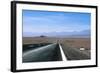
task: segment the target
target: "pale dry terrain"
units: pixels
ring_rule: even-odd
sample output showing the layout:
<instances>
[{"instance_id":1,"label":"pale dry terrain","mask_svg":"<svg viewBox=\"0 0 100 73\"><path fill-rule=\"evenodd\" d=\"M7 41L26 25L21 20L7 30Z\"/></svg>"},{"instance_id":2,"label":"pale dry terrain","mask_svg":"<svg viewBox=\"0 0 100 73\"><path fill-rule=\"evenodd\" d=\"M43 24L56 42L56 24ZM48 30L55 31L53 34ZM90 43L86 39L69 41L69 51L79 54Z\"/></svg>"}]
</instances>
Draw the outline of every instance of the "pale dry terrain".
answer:
<instances>
[{"instance_id":1,"label":"pale dry terrain","mask_svg":"<svg viewBox=\"0 0 100 73\"><path fill-rule=\"evenodd\" d=\"M23 37L23 45L28 45L32 44L30 45L34 44L32 45L37 44L45 44L45 46L47 42L47 44L52 43L60 44L61 45L65 55L68 60L84 60L92 58L91 57L91 51L90 53L91 49L91 46L90 48L91 43L90 38L63 38L49 37ZM80 48L84 48L84 50L80 50Z\"/></svg>"},{"instance_id":2,"label":"pale dry terrain","mask_svg":"<svg viewBox=\"0 0 100 73\"><path fill-rule=\"evenodd\" d=\"M42 37L44 38L38 37L23 37L23 44L34 44L47 43L56 43L58 39L56 38Z\"/></svg>"},{"instance_id":3,"label":"pale dry terrain","mask_svg":"<svg viewBox=\"0 0 100 73\"><path fill-rule=\"evenodd\" d=\"M90 46L91 43L90 38L62 38L48 37L23 37L23 44L34 44L47 43L57 43L64 44L70 47L75 48L80 48L84 47L84 48L88 49L92 48Z\"/></svg>"},{"instance_id":4,"label":"pale dry terrain","mask_svg":"<svg viewBox=\"0 0 100 73\"><path fill-rule=\"evenodd\" d=\"M72 48L81 48L90 49L91 47L90 48L91 42L89 38L66 38L65 40L64 38L62 44L66 44L68 46Z\"/></svg>"}]
</instances>

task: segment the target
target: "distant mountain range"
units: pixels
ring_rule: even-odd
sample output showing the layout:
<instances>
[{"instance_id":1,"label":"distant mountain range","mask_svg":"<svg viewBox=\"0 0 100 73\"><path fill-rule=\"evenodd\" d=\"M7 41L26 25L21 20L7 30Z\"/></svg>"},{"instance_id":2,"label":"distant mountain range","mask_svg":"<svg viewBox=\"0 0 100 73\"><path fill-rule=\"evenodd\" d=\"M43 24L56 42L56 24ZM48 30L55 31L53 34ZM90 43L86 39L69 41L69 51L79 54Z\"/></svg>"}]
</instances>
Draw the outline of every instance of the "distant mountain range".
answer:
<instances>
[{"instance_id":1,"label":"distant mountain range","mask_svg":"<svg viewBox=\"0 0 100 73\"><path fill-rule=\"evenodd\" d=\"M49 37L63 37L61 38L66 37L77 37L75 38L80 37L86 38L90 37L91 33L90 35L90 30L83 30L85 31L76 32L78 31L68 32L50 32L46 33L48 32L44 33L34 33L30 32L32 33L25 32L27 33L24 32L23 36L25 37L29 36L27 37L31 36L29 37L35 36L39 36L43 35Z\"/></svg>"}]
</instances>

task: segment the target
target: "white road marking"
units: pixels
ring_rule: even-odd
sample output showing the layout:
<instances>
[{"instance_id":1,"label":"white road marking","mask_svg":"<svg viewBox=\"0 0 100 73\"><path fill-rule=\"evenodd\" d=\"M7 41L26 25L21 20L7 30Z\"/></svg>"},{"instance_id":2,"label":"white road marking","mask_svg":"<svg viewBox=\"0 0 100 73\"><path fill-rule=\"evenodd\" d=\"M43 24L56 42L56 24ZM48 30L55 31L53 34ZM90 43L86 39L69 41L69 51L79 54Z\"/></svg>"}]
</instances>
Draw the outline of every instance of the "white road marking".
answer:
<instances>
[{"instance_id":1,"label":"white road marking","mask_svg":"<svg viewBox=\"0 0 100 73\"><path fill-rule=\"evenodd\" d=\"M67 59L64 53L60 44L59 45L60 49L63 61L67 61Z\"/></svg>"},{"instance_id":2,"label":"white road marking","mask_svg":"<svg viewBox=\"0 0 100 73\"><path fill-rule=\"evenodd\" d=\"M47 45L39 48L28 51L24 53L23 52L23 57L28 56L32 53L36 54L35 53L35 52L42 51L45 49L43 48L48 49L48 47L52 46L53 45L58 44L56 43L48 45ZM63 61L67 61L67 58L66 57L60 44L59 45L59 46L62 58Z\"/></svg>"}]
</instances>

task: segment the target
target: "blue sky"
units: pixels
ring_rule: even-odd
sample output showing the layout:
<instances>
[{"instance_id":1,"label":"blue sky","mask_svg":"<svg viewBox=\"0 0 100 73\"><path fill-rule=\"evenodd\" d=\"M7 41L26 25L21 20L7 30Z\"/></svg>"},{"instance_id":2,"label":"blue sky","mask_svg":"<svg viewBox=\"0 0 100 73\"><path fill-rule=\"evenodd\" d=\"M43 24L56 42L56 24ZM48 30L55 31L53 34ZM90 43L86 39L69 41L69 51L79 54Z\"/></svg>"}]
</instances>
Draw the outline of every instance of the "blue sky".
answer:
<instances>
[{"instance_id":1,"label":"blue sky","mask_svg":"<svg viewBox=\"0 0 100 73\"><path fill-rule=\"evenodd\" d=\"M41 11L27 10L23 10L23 36L33 36L33 34L38 33L44 33L59 32L78 32L88 30L90 30L90 26L91 22L90 24L91 20L90 22L91 15L90 13L86 13L72 12L57 12L45 11Z\"/></svg>"}]
</instances>

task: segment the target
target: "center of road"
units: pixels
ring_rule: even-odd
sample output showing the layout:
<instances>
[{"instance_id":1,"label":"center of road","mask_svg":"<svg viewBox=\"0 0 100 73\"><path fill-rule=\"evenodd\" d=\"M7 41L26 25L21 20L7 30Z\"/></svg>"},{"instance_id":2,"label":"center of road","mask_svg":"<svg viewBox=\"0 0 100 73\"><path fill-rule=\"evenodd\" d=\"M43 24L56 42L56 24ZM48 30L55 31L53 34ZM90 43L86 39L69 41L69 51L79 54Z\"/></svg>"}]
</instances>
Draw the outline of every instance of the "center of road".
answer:
<instances>
[{"instance_id":1,"label":"center of road","mask_svg":"<svg viewBox=\"0 0 100 73\"><path fill-rule=\"evenodd\" d=\"M67 59L60 44L56 43L52 43L54 44L51 44L44 46L34 49L34 48L30 50L28 50L22 53L24 54L22 55L23 57L23 62L36 62L41 61L39 62L46 61L67 61Z\"/></svg>"},{"instance_id":2,"label":"center of road","mask_svg":"<svg viewBox=\"0 0 100 73\"><path fill-rule=\"evenodd\" d=\"M59 45L60 49L63 61L66 61L67 60L65 55L60 44Z\"/></svg>"}]
</instances>

